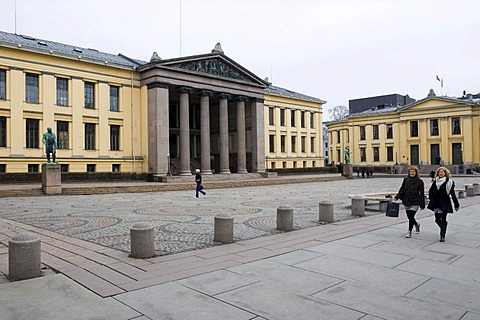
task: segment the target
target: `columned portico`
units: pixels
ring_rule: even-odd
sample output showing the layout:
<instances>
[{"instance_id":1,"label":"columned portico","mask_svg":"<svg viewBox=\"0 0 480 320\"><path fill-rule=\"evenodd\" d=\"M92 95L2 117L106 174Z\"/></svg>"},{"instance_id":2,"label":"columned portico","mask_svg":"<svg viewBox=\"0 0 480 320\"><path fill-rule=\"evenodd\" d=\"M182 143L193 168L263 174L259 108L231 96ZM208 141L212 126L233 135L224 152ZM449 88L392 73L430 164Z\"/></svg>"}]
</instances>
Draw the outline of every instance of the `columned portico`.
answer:
<instances>
[{"instance_id":1,"label":"columned portico","mask_svg":"<svg viewBox=\"0 0 480 320\"><path fill-rule=\"evenodd\" d=\"M228 111L228 100L230 97L230 95L223 93L219 95L219 127L220 163L220 174L230 174L229 163L229 146Z\"/></svg>"},{"instance_id":2,"label":"columned portico","mask_svg":"<svg viewBox=\"0 0 480 320\"><path fill-rule=\"evenodd\" d=\"M207 90L201 90L199 94L200 94L200 115L201 137L201 174L212 174L211 168L210 137L210 97L212 96L212 92Z\"/></svg>"},{"instance_id":3,"label":"columned portico","mask_svg":"<svg viewBox=\"0 0 480 320\"><path fill-rule=\"evenodd\" d=\"M248 173L246 165L246 148L245 125L245 103L247 98L243 96L239 96L236 98L237 104L237 134L238 138L237 147L237 162L238 164L237 173L243 174Z\"/></svg>"},{"instance_id":4,"label":"columned portico","mask_svg":"<svg viewBox=\"0 0 480 320\"><path fill-rule=\"evenodd\" d=\"M254 99L251 103L252 123L252 141L255 141L256 147L252 149L252 166L253 172L265 172L265 152L264 119L264 99Z\"/></svg>"},{"instance_id":5,"label":"columned portico","mask_svg":"<svg viewBox=\"0 0 480 320\"><path fill-rule=\"evenodd\" d=\"M191 175L190 164L190 133L189 110L189 95L192 91L192 89L187 87L181 87L177 90L179 94L180 118L180 175Z\"/></svg>"},{"instance_id":6,"label":"columned portico","mask_svg":"<svg viewBox=\"0 0 480 320\"><path fill-rule=\"evenodd\" d=\"M169 125L168 121L169 117L169 88L168 84L158 82L154 82L147 85L148 95L148 116L149 120L148 129L148 133L149 137L155 137L155 139L148 139L148 172L154 175L166 175L168 171L169 137Z\"/></svg>"}]
</instances>

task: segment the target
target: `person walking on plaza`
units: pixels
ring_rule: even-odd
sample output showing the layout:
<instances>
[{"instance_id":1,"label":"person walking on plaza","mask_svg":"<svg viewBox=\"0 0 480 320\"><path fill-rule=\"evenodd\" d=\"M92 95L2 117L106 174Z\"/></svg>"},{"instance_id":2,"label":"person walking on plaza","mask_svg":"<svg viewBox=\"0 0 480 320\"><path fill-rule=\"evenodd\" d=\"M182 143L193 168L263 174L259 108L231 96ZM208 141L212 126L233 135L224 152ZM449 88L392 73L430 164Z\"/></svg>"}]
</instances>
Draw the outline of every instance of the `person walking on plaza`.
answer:
<instances>
[{"instance_id":1,"label":"person walking on plaza","mask_svg":"<svg viewBox=\"0 0 480 320\"><path fill-rule=\"evenodd\" d=\"M447 218L447 213L453 213L452 203L451 200L453 201L455 211L458 211L460 205L455 193L455 184L451 177L450 171L444 167L439 167L436 171L434 180L429 190L429 201L428 208L434 212L435 216L435 221L440 229L440 242L444 242L448 223Z\"/></svg>"},{"instance_id":2,"label":"person walking on plaza","mask_svg":"<svg viewBox=\"0 0 480 320\"><path fill-rule=\"evenodd\" d=\"M408 232L405 238L411 238L412 234L413 227L415 226L416 230L416 234L420 232L420 225L415 219L415 215L419 208L422 210L425 208L424 181L418 176L418 168L415 166L410 166L408 170L408 176L404 178L401 186L397 194L394 198L396 200L401 199L406 211L407 216L409 220L409 225Z\"/></svg>"},{"instance_id":3,"label":"person walking on plaza","mask_svg":"<svg viewBox=\"0 0 480 320\"><path fill-rule=\"evenodd\" d=\"M195 170L196 174L195 178L196 186L196 193L195 197L198 198L199 198L199 192L203 194L205 197L206 193L204 190L203 192L202 177L199 169L197 169Z\"/></svg>"}]
</instances>

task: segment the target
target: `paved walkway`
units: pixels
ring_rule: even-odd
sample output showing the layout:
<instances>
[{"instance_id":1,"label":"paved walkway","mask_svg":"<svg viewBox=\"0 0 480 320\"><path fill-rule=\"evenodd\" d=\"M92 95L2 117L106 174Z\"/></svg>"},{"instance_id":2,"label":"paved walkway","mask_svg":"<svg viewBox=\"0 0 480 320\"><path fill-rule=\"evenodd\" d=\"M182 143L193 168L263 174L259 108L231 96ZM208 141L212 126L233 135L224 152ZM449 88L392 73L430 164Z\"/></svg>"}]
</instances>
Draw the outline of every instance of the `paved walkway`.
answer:
<instances>
[{"instance_id":1,"label":"paved walkway","mask_svg":"<svg viewBox=\"0 0 480 320\"><path fill-rule=\"evenodd\" d=\"M400 219L388 218L381 214L372 214L363 218L347 219L344 213L351 190L363 193L398 190L401 178L371 179L217 190L210 190L206 198L195 200L191 191L181 191L146 194L126 194L106 196L66 196L0 199L0 271L8 275L7 239L25 230L38 234L42 239L42 262L46 267L42 278L10 283L0 276L0 319L283 319L480 319L480 228L480 196L461 199L462 210L450 216L446 243L438 243L438 230L429 211L425 210L418 215L423 230L411 239L405 239L406 221L404 213ZM139 210L129 205L135 203L146 210L162 206L169 202L178 203L178 212L155 211L149 216L178 215L177 221L170 225L195 230L194 225L206 230L207 221L181 220L187 207L194 211L211 203L209 214L239 210L235 218L243 222L235 225L237 242L230 244L139 260L128 258L128 253L115 247L115 242L96 243L96 235L88 239L85 234L109 234L114 239L118 229L100 222L119 213L121 229L128 232L127 211ZM264 237L245 237L237 229L254 214L265 215L261 218L267 222L280 204L290 204L297 211L303 210L314 217L318 211L318 202L327 199L335 202L337 222ZM79 229L79 220L91 225L90 217L95 217L97 228ZM457 178L457 184L477 182L474 178ZM133 217L144 219L139 213L130 212L129 223L136 221ZM257 208L257 212L244 212L245 208ZM52 213L55 219L48 219L48 212Z\"/></svg>"}]
</instances>

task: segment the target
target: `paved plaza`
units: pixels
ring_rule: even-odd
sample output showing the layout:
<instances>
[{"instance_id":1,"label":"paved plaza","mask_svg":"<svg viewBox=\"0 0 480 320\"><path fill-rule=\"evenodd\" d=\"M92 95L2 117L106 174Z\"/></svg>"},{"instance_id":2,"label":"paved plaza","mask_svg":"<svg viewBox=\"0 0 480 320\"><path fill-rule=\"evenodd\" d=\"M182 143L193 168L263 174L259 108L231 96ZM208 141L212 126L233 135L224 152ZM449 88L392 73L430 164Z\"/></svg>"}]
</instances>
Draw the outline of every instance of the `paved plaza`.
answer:
<instances>
[{"instance_id":1,"label":"paved plaza","mask_svg":"<svg viewBox=\"0 0 480 320\"><path fill-rule=\"evenodd\" d=\"M480 231L480 196L460 199L461 211L450 216L446 243L438 243L438 229L429 210L420 211L418 217L423 229L411 239L404 238L407 226L405 213L398 219L386 217L377 211L367 211L367 217L357 218L351 216L348 195L398 191L402 177L393 177L207 190L207 196L195 199L193 190L129 194L2 198L0 209L0 272L8 275L8 239L19 232L30 231L42 237L42 259L44 277L10 283L4 276L0 278L0 319L314 319L480 319ZM149 259L129 259L129 228L137 222L147 222L155 227L156 257ZM232 214L235 220L235 244L219 245L213 242L213 219L220 213ZM294 208L295 232L276 232L276 210L281 204ZM318 203L323 200L333 201L335 208L335 223L323 225L318 222ZM465 183L479 182L475 177L454 177L459 189Z\"/></svg>"}]
</instances>

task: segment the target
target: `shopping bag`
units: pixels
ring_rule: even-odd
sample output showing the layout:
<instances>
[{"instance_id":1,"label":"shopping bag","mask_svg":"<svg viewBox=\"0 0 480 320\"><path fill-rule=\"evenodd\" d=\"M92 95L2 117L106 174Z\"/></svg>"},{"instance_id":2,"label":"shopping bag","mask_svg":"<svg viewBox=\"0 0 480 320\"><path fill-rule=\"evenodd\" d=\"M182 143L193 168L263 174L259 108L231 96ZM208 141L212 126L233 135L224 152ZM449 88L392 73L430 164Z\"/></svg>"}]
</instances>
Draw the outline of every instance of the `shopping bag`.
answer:
<instances>
[{"instance_id":1,"label":"shopping bag","mask_svg":"<svg viewBox=\"0 0 480 320\"><path fill-rule=\"evenodd\" d=\"M391 217L399 217L399 213L400 205L399 203L391 202L387 203L386 216Z\"/></svg>"}]
</instances>

